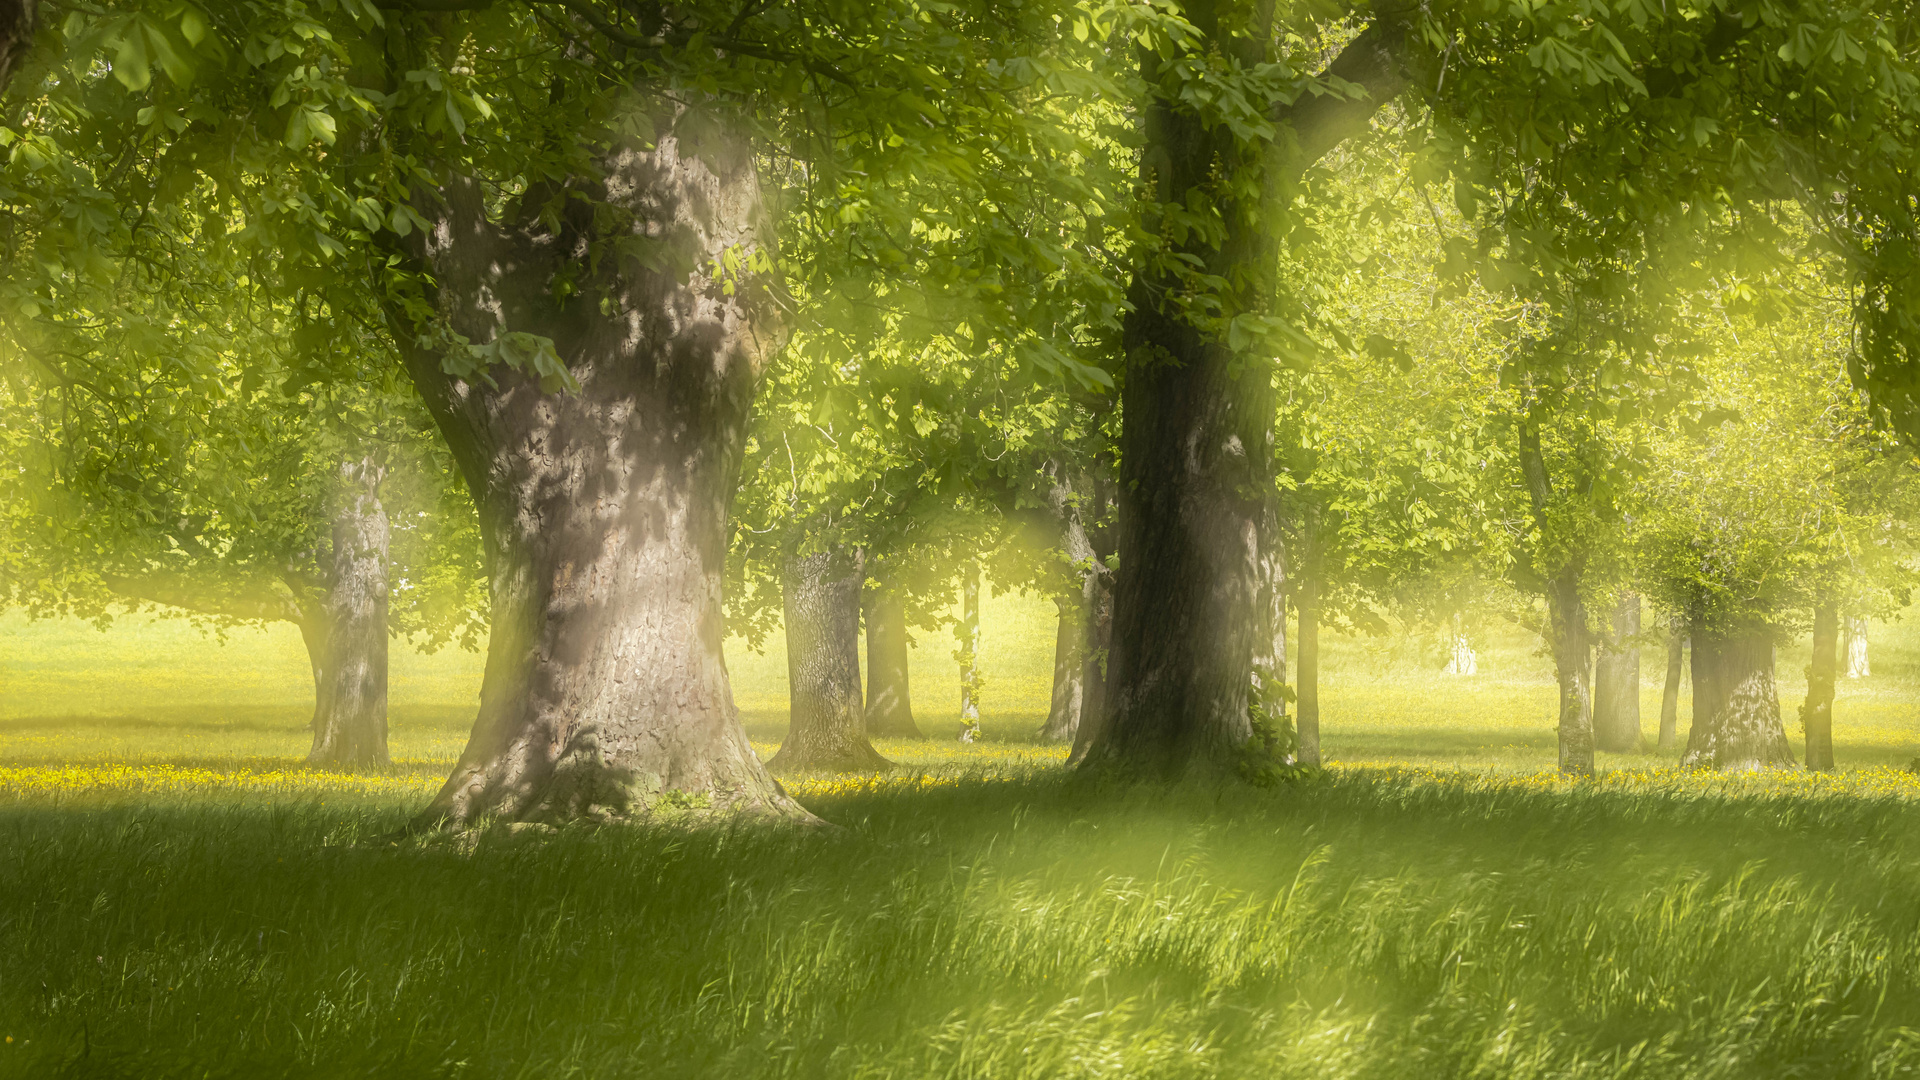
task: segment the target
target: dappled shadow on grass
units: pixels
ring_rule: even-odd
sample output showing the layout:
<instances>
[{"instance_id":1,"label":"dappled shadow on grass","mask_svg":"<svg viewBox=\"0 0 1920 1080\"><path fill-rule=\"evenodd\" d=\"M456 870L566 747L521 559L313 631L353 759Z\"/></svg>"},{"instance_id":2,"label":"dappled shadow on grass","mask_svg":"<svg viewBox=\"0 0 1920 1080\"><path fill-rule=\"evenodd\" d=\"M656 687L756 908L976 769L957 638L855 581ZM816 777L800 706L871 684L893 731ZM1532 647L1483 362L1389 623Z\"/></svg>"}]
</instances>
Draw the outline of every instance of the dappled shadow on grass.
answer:
<instances>
[{"instance_id":1,"label":"dappled shadow on grass","mask_svg":"<svg viewBox=\"0 0 1920 1080\"><path fill-rule=\"evenodd\" d=\"M1907 1029L1920 1024L1914 925L1920 921L1920 803L1905 789L1780 793L1754 783L1651 777L1638 788L1419 770L1342 770L1268 791L1235 785L1129 785L1046 770L950 772L800 785L800 800L842 829L822 832L734 823L589 827L388 843L409 806L166 802L79 812L20 803L0 806L0 954L10 958L0 1000L24 1075L777 1076L1564 1076L1583 1071L1642 1078L1853 1073L1920 1063Z\"/></svg>"}]
</instances>

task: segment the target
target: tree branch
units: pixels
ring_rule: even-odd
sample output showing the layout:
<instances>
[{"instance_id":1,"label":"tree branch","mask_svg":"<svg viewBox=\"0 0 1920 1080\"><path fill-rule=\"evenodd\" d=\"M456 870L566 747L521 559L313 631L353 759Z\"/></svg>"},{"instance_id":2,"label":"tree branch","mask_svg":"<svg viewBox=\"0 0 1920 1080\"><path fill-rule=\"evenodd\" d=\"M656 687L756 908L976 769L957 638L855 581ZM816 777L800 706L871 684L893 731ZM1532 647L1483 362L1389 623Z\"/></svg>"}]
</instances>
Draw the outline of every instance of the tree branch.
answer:
<instances>
[{"instance_id":1,"label":"tree branch","mask_svg":"<svg viewBox=\"0 0 1920 1080\"><path fill-rule=\"evenodd\" d=\"M1290 127L1296 139L1281 169L1288 180L1294 180L1342 141L1365 130L1375 112L1406 88L1406 30L1399 21L1381 15L1341 51L1319 78L1336 78L1359 86L1366 94L1356 99L1337 92L1306 94L1274 109L1271 117L1276 123Z\"/></svg>"},{"instance_id":2,"label":"tree branch","mask_svg":"<svg viewBox=\"0 0 1920 1080\"><path fill-rule=\"evenodd\" d=\"M194 588L177 579L158 575L128 576L105 574L102 581L114 592L130 599L179 608L201 614L234 618L301 623L306 614L298 597L289 588L283 595L270 587L222 596L215 592Z\"/></svg>"}]
</instances>

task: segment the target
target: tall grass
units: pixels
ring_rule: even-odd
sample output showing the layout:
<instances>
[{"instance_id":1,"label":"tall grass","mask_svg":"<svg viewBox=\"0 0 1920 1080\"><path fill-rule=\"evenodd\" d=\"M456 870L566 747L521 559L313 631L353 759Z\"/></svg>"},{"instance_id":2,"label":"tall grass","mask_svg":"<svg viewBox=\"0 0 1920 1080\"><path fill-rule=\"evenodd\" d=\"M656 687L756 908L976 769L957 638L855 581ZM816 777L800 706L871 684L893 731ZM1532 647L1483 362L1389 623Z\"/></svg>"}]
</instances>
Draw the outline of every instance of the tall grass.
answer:
<instances>
[{"instance_id":1,"label":"tall grass","mask_svg":"<svg viewBox=\"0 0 1920 1080\"><path fill-rule=\"evenodd\" d=\"M215 647L169 625L88 638L70 624L0 623L0 1039L0 1077L1058 1077L1595 1078L1891 1077L1920 1074L1920 776L1898 769L1920 746L1920 642L1891 627L1877 630L1874 679L1841 686L1839 774L1683 775L1654 753L1608 756L1596 782L1551 775L1550 673L1524 636L1488 634L1479 678L1449 681L1407 640L1330 639L1324 721L1334 770L1279 789L1109 786L1063 774L1060 749L1034 744L1052 630L1039 608L1001 626L1003 680L989 683L988 741L962 748L932 676L921 699L923 725L941 738L879 744L910 771L879 778L788 777L798 796L837 829L803 830L679 823L390 839L435 787L464 738L474 683L459 654L395 660L410 680L396 700L393 770L355 775L304 770L305 662L255 638ZM731 660L757 748L769 755L781 733L778 644ZM1801 658L1781 657L1787 715ZM919 660L938 671L945 642L926 641Z\"/></svg>"},{"instance_id":2,"label":"tall grass","mask_svg":"<svg viewBox=\"0 0 1920 1080\"><path fill-rule=\"evenodd\" d=\"M462 840L386 841L406 809L380 800L241 801L179 797L0 811L0 1028L0 1071L16 1076L929 1077L1627 1077L1898 1076L1920 1067L1920 827L1917 788L1789 796L1657 775L1624 786L1529 784L1458 773L1355 770L1275 791L1096 786L1037 772L814 786L807 801L839 831L654 826L558 832L498 830Z\"/></svg>"}]
</instances>

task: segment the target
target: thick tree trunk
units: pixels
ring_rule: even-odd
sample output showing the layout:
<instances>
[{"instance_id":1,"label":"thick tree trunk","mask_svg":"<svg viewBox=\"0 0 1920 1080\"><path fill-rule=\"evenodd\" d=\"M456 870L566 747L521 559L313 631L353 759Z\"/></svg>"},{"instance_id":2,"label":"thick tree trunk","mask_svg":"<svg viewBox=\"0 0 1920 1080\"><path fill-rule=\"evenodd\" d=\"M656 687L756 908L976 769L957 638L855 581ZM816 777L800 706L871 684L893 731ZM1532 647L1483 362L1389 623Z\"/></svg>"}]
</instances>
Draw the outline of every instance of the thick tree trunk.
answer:
<instances>
[{"instance_id":1,"label":"thick tree trunk","mask_svg":"<svg viewBox=\"0 0 1920 1080\"><path fill-rule=\"evenodd\" d=\"M1177 95L1156 92L1144 105L1141 180L1151 204L1218 208L1219 228L1166 229L1151 215L1142 224L1147 235L1184 234L1172 256L1147 254L1131 285L1122 338L1127 367L1123 393L1119 538L1120 558L1104 725L1086 763L1170 776L1191 768L1230 771L1251 734L1247 711L1259 584L1259 523L1264 493L1271 488L1272 401L1268 368L1233 349L1213 321L1259 314L1272 299L1277 248L1276 214L1288 181L1351 133L1363 131L1374 110L1401 88L1396 31L1377 24L1349 43L1331 69L1369 94L1305 96L1272 112L1288 134L1275 141L1243 140ZM1271 59L1272 3L1246 7L1204 0L1183 10L1205 42L1197 48L1249 67ZM1191 295L1194 270L1230 283L1205 320L1190 319L1176 298ZM1143 49L1142 74L1148 87L1165 87L1183 76L1162 70L1169 59Z\"/></svg>"},{"instance_id":2,"label":"thick tree trunk","mask_svg":"<svg viewBox=\"0 0 1920 1080\"><path fill-rule=\"evenodd\" d=\"M788 735L768 766L778 770L866 771L891 765L868 743L858 667L860 596L864 581L864 562L858 549L834 548L808 556L790 558L784 570L783 593L790 693L790 725Z\"/></svg>"},{"instance_id":3,"label":"thick tree trunk","mask_svg":"<svg viewBox=\"0 0 1920 1080\"><path fill-rule=\"evenodd\" d=\"M1642 737L1640 701L1640 650L1636 640L1640 631L1641 603L1638 594L1626 593L1621 596L1613 616L1610 638L1597 649L1594 683L1593 727L1596 748L1612 752L1625 752L1639 749Z\"/></svg>"},{"instance_id":4,"label":"thick tree trunk","mask_svg":"<svg viewBox=\"0 0 1920 1080\"><path fill-rule=\"evenodd\" d=\"M310 764L330 766L383 766L389 764L387 702L388 683L389 523L377 493L385 469L369 457L342 463L340 489L333 522L329 589L324 604L323 641L316 667L316 707L312 722L313 742L307 759Z\"/></svg>"},{"instance_id":5,"label":"thick tree trunk","mask_svg":"<svg viewBox=\"0 0 1920 1080\"><path fill-rule=\"evenodd\" d=\"M1795 763L1782 723L1774 674L1776 649L1764 628L1748 628L1731 632L1712 632L1697 617L1693 622L1693 722L1682 766L1740 771Z\"/></svg>"},{"instance_id":6,"label":"thick tree trunk","mask_svg":"<svg viewBox=\"0 0 1920 1080\"><path fill-rule=\"evenodd\" d=\"M1871 677L1868 648L1868 619L1863 616L1850 616L1845 620L1847 665L1846 674L1848 678L1858 678Z\"/></svg>"},{"instance_id":7,"label":"thick tree trunk","mask_svg":"<svg viewBox=\"0 0 1920 1080\"><path fill-rule=\"evenodd\" d=\"M0 94L5 91L10 80L30 44L36 31L38 11L38 0L0 0Z\"/></svg>"},{"instance_id":8,"label":"thick tree trunk","mask_svg":"<svg viewBox=\"0 0 1920 1080\"><path fill-rule=\"evenodd\" d=\"M1071 743L1080 721L1084 698L1085 672L1086 619L1079 596L1056 598L1058 614L1050 711L1041 733L1042 740L1049 742Z\"/></svg>"},{"instance_id":9,"label":"thick tree trunk","mask_svg":"<svg viewBox=\"0 0 1920 1080\"><path fill-rule=\"evenodd\" d=\"M1658 748L1663 751L1673 750L1677 745L1677 726L1678 704L1684 668L1684 653L1687 639L1684 616L1674 616L1670 627L1667 651L1667 665L1663 693L1658 743Z\"/></svg>"},{"instance_id":10,"label":"thick tree trunk","mask_svg":"<svg viewBox=\"0 0 1920 1080\"><path fill-rule=\"evenodd\" d=\"M1318 648L1319 596L1318 585L1311 575L1304 575L1297 582L1296 605L1298 625L1296 692L1296 730L1298 738L1297 760L1301 765L1317 766L1322 764L1320 741L1318 687L1319 652Z\"/></svg>"},{"instance_id":11,"label":"thick tree trunk","mask_svg":"<svg viewBox=\"0 0 1920 1080\"><path fill-rule=\"evenodd\" d=\"M1816 606L1812 634L1812 656L1807 672L1807 697L1800 713L1805 735L1806 767L1811 770L1830 771L1835 767L1832 743L1832 725L1837 665L1839 622L1837 606L1830 601Z\"/></svg>"},{"instance_id":12,"label":"thick tree trunk","mask_svg":"<svg viewBox=\"0 0 1920 1080\"><path fill-rule=\"evenodd\" d=\"M865 616L868 660L867 682L866 727L869 737L898 738L923 738L912 714L910 687L909 650L904 600L882 586L866 592Z\"/></svg>"},{"instance_id":13,"label":"thick tree trunk","mask_svg":"<svg viewBox=\"0 0 1920 1080\"><path fill-rule=\"evenodd\" d=\"M411 374L465 474L481 519L492 579L492 631L478 717L470 742L423 821L597 817L642 811L657 803L809 818L774 782L749 745L733 701L723 656L722 586L729 505L736 486L755 383L784 336L768 276L747 269L727 281L675 267L719 265L730 253L771 254L772 240L748 146L709 123L696 148L664 133L650 151L621 145L602 154L595 179L575 177L571 187L613 206L614 214L542 189L513 201L518 218L500 223L488 218L488 187L462 177L413 201L434 223L414 253L441 323L398 304L392 310ZM513 332L545 334L579 385L571 392L500 362L473 374L458 374L474 356L458 340L434 349L421 345L447 333L524 358L538 346ZM548 205L563 205L556 232L539 219ZM623 253L630 248L677 255L648 262ZM578 301L555 300L555 284L565 279Z\"/></svg>"},{"instance_id":14,"label":"thick tree trunk","mask_svg":"<svg viewBox=\"0 0 1920 1080\"><path fill-rule=\"evenodd\" d=\"M954 631L958 644L955 657L960 669L960 715L963 724L958 740L968 744L977 741L981 734L980 709L980 694L983 682L979 666L981 643L980 599L981 577L978 563L969 562L962 579L962 616Z\"/></svg>"}]
</instances>

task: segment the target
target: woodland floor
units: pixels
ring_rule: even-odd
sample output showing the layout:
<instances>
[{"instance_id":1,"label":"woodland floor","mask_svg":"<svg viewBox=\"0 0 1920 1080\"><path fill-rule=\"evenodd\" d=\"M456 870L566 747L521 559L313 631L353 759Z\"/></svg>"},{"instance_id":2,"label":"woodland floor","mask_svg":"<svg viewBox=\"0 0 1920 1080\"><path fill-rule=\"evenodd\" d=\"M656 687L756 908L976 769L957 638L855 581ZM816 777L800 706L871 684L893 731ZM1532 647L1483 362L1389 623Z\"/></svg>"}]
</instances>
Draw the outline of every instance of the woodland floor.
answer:
<instances>
[{"instance_id":1,"label":"woodland floor","mask_svg":"<svg viewBox=\"0 0 1920 1080\"><path fill-rule=\"evenodd\" d=\"M878 744L906 769L882 779L788 778L802 802L845 829L820 835L655 825L391 845L380 841L436 788L463 739L480 666L468 653L395 654L393 770L352 775L304 770L305 662L292 633L237 631L221 646L178 624L125 620L105 635L80 624L0 620L0 1038L0 1076L776 1077L1887 1077L1920 1074L1920 777L1900 768L1920 752L1920 632L1875 625L1873 678L1842 682L1835 729L1841 773L1711 777L1675 773L1670 754L1603 755L1601 780L1575 784L1552 777L1551 680L1523 634L1486 632L1480 676L1441 677L1434 641L1332 638L1326 651L1325 742L1334 767L1315 781L1273 789L1109 788L1062 776L1059 750L1030 741L1045 708L1052 606L1009 596L988 605L987 742L959 747L946 635L927 633L915 660L917 711L931 739ZM731 662L753 738L769 756L783 728L784 662L777 637L762 656L739 650ZM1805 658L1787 650L1779 663L1790 732ZM1654 732L1663 657L1648 650L1645 729Z\"/></svg>"}]
</instances>

